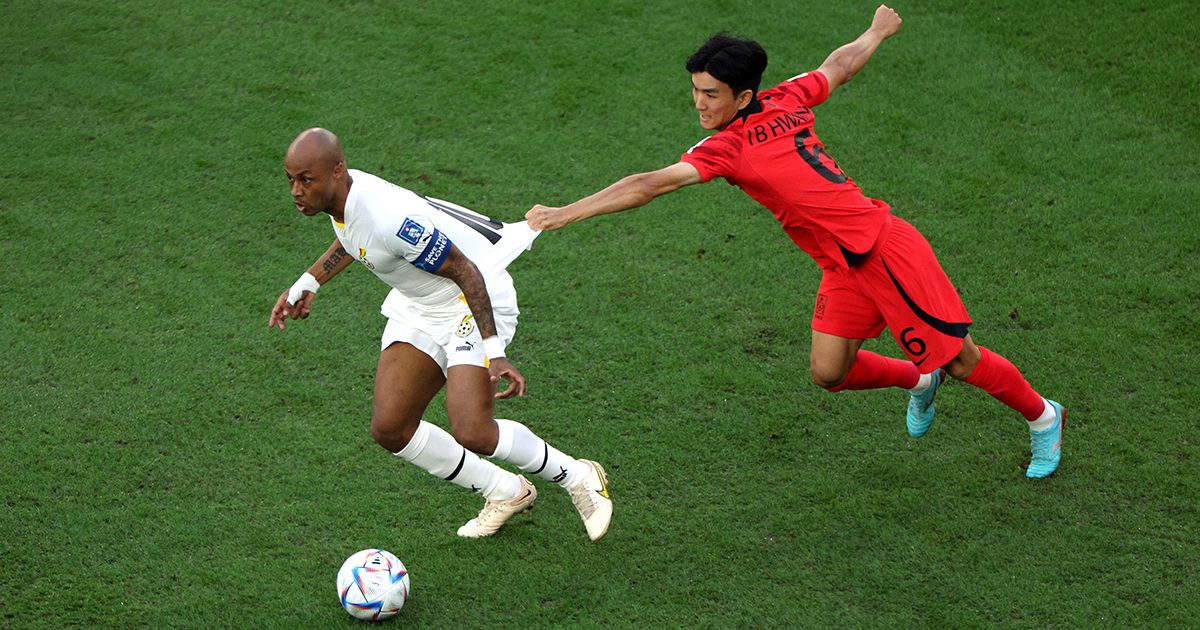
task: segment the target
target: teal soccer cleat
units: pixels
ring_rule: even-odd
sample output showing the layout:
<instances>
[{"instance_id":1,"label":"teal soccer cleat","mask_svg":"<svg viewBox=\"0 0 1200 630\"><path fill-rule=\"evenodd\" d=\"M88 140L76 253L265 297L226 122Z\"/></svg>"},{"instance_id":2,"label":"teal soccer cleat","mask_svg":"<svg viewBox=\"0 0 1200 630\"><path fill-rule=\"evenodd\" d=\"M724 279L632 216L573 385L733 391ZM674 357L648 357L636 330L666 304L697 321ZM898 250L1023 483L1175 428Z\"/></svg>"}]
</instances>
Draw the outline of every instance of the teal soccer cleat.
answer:
<instances>
[{"instance_id":1,"label":"teal soccer cleat","mask_svg":"<svg viewBox=\"0 0 1200 630\"><path fill-rule=\"evenodd\" d=\"M1031 447L1031 460L1026 472L1027 478L1044 478L1054 473L1060 463L1063 428L1065 424L1065 409L1058 403L1054 401L1048 401L1055 411L1056 417L1053 425L1042 431L1030 431Z\"/></svg>"},{"instance_id":2,"label":"teal soccer cleat","mask_svg":"<svg viewBox=\"0 0 1200 630\"><path fill-rule=\"evenodd\" d=\"M910 436L914 438L922 437L929 429L934 421L935 413L935 407L934 400L938 390L943 381L942 369L939 369L931 374L932 379L928 388L920 394L911 394L906 416L907 429Z\"/></svg>"}]
</instances>

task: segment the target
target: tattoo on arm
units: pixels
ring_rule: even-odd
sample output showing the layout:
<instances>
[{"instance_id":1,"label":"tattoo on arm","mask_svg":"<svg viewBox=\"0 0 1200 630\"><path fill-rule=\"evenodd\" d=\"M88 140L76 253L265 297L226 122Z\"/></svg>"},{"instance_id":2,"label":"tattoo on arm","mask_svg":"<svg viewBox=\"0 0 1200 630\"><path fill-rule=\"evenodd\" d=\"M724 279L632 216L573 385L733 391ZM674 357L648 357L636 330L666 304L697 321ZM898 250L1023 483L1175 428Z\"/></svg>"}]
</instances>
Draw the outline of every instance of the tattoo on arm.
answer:
<instances>
[{"instance_id":1,"label":"tattoo on arm","mask_svg":"<svg viewBox=\"0 0 1200 630\"><path fill-rule=\"evenodd\" d=\"M316 278L319 284L323 285L348 266L354 260L340 242L336 240L319 256L306 271Z\"/></svg>"},{"instance_id":2,"label":"tattoo on arm","mask_svg":"<svg viewBox=\"0 0 1200 630\"><path fill-rule=\"evenodd\" d=\"M443 264L436 274L453 280L460 288L474 317L481 336L487 338L497 334L492 307L483 276L474 263L453 245L451 250Z\"/></svg>"},{"instance_id":3,"label":"tattoo on arm","mask_svg":"<svg viewBox=\"0 0 1200 630\"><path fill-rule=\"evenodd\" d=\"M338 250L331 253L322 264L322 267L326 275L330 275L340 262L349 255L344 248L338 248Z\"/></svg>"}]
</instances>

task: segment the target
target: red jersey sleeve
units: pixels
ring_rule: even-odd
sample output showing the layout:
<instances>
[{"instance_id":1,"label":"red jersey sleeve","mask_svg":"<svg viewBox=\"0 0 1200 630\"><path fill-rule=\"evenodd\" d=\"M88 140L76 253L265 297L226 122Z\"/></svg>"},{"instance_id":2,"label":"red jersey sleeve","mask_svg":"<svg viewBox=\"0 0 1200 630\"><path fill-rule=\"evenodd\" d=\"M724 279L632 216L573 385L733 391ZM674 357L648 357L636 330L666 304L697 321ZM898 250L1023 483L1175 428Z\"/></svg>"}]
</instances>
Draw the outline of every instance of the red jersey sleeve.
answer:
<instances>
[{"instance_id":1,"label":"red jersey sleeve","mask_svg":"<svg viewBox=\"0 0 1200 630\"><path fill-rule=\"evenodd\" d=\"M764 92L762 96L767 97L773 93L791 96L799 100L800 104L810 107L814 107L824 102L829 96L828 82L822 72L814 71L803 73L781 83L770 90Z\"/></svg>"},{"instance_id":2,"label":"red jersey sleeve","mask_svg":"<svg viewBox=\"0 0 1200 630\"><path fill-rule=\"evenodd\" d=\"M736 172L736 160L741 150L740 136L723 131L706 138L695 145L682 155L680 161L688 163L696 167L700 174L702 183L717 177L729 177Z\"/></svg>"}]
</instances>

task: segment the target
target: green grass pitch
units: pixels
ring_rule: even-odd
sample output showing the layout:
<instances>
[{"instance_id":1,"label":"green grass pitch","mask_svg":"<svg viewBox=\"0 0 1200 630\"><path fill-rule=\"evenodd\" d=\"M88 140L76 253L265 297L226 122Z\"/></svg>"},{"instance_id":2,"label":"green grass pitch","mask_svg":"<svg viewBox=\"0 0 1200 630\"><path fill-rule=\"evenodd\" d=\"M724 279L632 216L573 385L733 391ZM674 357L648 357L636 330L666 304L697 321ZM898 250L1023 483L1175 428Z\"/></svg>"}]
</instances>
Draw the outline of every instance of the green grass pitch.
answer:
<instances>
[{"instance_id":1,"label":"green grass pitch","mask_svg":"<svg viewBox=\"0 0 1200 630\"><path fill-rule=\"evenodd\" d=\"M665 166L700 138L682 62L709 33L728 29L760 40L771 56L766 85L812 68L868 26L874 3L564 1L528 3L408 2L92 2L0 1L0 246L6 268L0 273L0 627L355 627L334 598L334 572L348 554L371 545L394 551L412 570L413 597L395 624L417 627L1185 627L1200 619L1200 377L1197 306L1200 302L1200 52L1197 4L1189 1L898 3L905 26L854 80L817 110L818 134L849 175L926 233L972 310L975 340L1011 358L1041 393L1066 403L1070 416L1059 473L1039 483L1023 478L1029 438L1020 417L979 391L954 383L939 396L939 423L919 442L904 435L902 391L828 395L808 379L808 322L818 271L761 207L721 182L692 187L622 216L598 218L543 237L511 268L521 295L521 327L510 356L530 380L527 398L500 404L499 415L521 420L565 450L606 464L617 504L609 537L591 545L565 494L543 484L539 507L489 540L460 541L454 530L479 509L478 499L384 453L367 432L384 286L357 265L320 292L310 320L268 331L271 304L331 240L326 221L301 218L289 203L281 156L300 129L325 125L344 139L349 165L512 222L534 203L566 203L632 172ZM899 355L888 337L866 347ZM426 419L445 424L440 398Z\"/></svg>"}]
</instances>

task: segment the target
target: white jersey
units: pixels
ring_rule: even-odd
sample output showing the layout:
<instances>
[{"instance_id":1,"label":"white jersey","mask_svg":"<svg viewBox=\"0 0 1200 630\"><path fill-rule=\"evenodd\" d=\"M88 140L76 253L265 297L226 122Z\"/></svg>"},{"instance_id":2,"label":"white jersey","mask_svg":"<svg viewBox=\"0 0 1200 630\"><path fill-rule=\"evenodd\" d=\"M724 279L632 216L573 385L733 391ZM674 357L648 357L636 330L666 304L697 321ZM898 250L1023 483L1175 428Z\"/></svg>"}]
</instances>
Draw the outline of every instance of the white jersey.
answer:
<instances>
[{"instance_id":1,"label":"white jersey","mask_svg":"<svg viewBox=\"0 0 1200 630\"><path fill-rule=\"evenodd\" d=\"M495 309L510 306L515 311L515 291L505 267L522 252L528 249L539 232L529 228L526 222L503 224L449 202L423 197L371 174L351 169L352 183L345 206L344 224L331 219L335 234L345 250L392 288L381 310L388 317L415 311L429 317L450 316L461 311L464 302L461 290L454 281L434 274L444 262L452 244L474 262L482 274Z\"/></svg>"}]
</instances>

